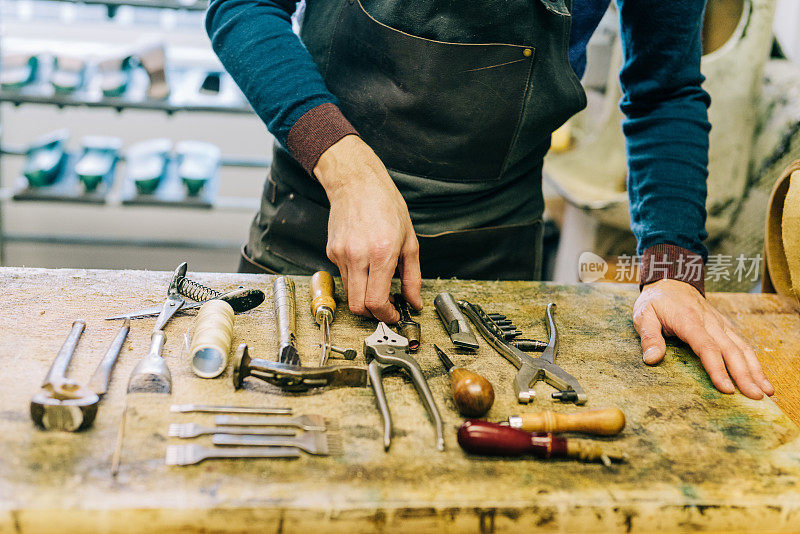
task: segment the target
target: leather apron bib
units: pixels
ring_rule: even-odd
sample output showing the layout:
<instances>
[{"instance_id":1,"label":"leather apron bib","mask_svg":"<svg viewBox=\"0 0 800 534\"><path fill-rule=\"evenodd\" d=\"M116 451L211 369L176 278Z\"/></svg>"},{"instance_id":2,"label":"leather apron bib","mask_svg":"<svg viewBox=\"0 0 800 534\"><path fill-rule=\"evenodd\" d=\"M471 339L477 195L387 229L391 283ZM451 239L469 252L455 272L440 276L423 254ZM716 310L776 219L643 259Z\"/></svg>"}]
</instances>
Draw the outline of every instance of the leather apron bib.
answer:
<instances>
[{"instance_id":1,"label":"leather apron bib","mask_svg":"<svg viewBox=\"0 0 800 534\"><path fill-rule=\"evenodd\" d=\"M476 0L467 3L442 0L307 0L302 38L345 116L382 160L407 203L420 245L420 260L423 278L454 277L469 279L538 279L541 270L542 214L541 171L551 132L586 105L585 94L568 61L570 21L568 0L506 0L500 8L495 0ZM254 220L247 245L243 249L242 271L308 274L321 269L338 272L325 255L329 206L324 189L276 142L271 171L265 187L261 210Z\"/></svg>"}]
</instances>

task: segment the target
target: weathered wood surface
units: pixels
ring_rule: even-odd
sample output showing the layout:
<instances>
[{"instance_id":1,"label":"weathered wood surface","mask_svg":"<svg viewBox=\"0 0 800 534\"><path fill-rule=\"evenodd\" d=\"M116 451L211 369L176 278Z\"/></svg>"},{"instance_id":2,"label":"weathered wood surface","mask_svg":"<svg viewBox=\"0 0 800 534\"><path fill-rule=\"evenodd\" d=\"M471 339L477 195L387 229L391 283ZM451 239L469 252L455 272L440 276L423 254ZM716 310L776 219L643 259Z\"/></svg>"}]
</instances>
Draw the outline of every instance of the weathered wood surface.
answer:
<instances>
[{"instance_id":1,"label":"weathered wood surface","mask_svg":"<svg viewBox=\"0 0 800 534\"><path fill-rule=\"evenodd\" d=\"M121 471L116 481L108 474L128 373L147 350L153 319L135 321L92 430L77 434L36 431L28 417L28 403L75 318L85 318L88 325L68 374L85 382L120 325L102 320L104 316L161 303L170 274L164 272L0 269L0 361L5 381L0 398L0 532L49 532L62 527L77 532L162 532L336 529L354 531L589 531L689 529L790 531L800 528L800 431L773 403L717 393L696 358L683 347L671 345L665 363L653 369L642 365L629 311L637 291L621 287L556 286L534 283L481 283L441 280L424 282L423 349L417 354L446 423L446 453L435 451L432 427L409 381L398 375L385 380L396 429L390 453L382 451L380 419L369 388L340 389L312 395L287 395L259 381L249 382L243 391L233 392L229 370L219 379L205 381L192 375L182 345L193 318L179 315L168 326L165 353L173 374L173 396L139 395L132 400ZM630 453L630 464L611 468L569 461L511 460L467 457L458 447L454 433L461 421L453 406L448 378L431 345L451 346L432 307L433 296L443 289L482 304L488 310L506 313L531 337L545 338L544 304L555 300L561 341L557 361L580 380L591 398L587 407L620 406L629 424L614 444ZM338 421L345 446L343 457L285 460L209 461L192 467L165 467L164 456L169 422L211 422L211 416L171 414L167 408L173 401L292 406L296 413L319 413ZM713 295L712 300L725 309L758 348L786 412L798 416L794 359L800 344L800 314L790 301L773 296ZM477 355L455 355L456 362L482 374L494 383L497 399L488 419L499 420L525 409L515 402L511 382L516 370L483 343ZM246 341L255 355L274 359L276 343L270 296L264 305L237 318L234 343ZM307 310L308 280L297 278L299 347L305 364L314 365L318 332ZM332 327L335 343L359 348L376 324L340 310ZM196 274L196 280L226 290L239 284L270 289L271 276ZM526 410L571 408L550 403L549 387L541 385L540 395Z\"/></svg>"}]
</instances>

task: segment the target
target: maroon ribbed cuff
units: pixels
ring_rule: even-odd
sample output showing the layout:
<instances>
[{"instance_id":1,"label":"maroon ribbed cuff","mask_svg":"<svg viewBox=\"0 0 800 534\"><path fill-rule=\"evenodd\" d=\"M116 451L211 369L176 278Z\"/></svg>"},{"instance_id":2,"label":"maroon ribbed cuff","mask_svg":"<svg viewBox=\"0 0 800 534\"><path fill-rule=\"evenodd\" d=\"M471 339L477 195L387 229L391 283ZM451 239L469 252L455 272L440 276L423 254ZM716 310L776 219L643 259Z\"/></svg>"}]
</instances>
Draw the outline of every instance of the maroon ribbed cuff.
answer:
<instances>
[{"instance_id":1,"label":"maroon ribbed cuff","mask_svg":"<svg viewBox=\"0 0 800 534\"><path fill-rule=\"evenodd\" d=\"M287 142L289 150L295 158L309 174L313 175L313 171L322 153L335 143L347 135L353 134L358 135L355 129L344 116L336 105L329 103L325 103L311 109L302 115L290 129Z\"/></svg>"},{"instance_id":2,"label":"maroon ribbed cuff","mask_svg":"<svg viewBox=\"0 0 800 534\"><path fill-rule=\"evenodd\" d=\"M641 263L640 288L647 284L663 279L673 279L685 282L692 285L704 296L705 267L701 256L681 247L669 244L659 244L646 249L641 257Z\"/></svg>"}]
</instances>

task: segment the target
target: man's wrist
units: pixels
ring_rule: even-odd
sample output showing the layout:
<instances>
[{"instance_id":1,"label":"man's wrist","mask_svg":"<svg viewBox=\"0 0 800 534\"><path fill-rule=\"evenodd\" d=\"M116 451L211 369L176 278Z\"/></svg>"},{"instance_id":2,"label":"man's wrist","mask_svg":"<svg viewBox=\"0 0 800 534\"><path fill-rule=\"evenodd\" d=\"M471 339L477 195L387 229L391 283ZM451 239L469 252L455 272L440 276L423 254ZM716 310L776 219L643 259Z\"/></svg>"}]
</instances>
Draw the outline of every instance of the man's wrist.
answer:
<instances>
[{"instance_id":1,"label":"man's wrist","mask_svg":"<svg viewBox=\"0 0 800 534\"><path fill-rule=\"evenodd\" d=\"M287 147L293 156L312 176L322 154L344 137L348 135L358 135L357 131L344 116L336 105L328 102L315 107L306 112L295 122L288 134Z\"/></svg>"},{"instance_id":2,"label":"man's wrist","mask_svg":"<svg viewBox=\"0 0 800 534\"><path fill-rule=\"evenodd\" d=\"M640 283L640 288L650 283L665 279L672 279L688 283L704 295L705 266L701 256L687 249L672 244L657 244L645 250L641 256Z\"/></svg>"}]
</instances>

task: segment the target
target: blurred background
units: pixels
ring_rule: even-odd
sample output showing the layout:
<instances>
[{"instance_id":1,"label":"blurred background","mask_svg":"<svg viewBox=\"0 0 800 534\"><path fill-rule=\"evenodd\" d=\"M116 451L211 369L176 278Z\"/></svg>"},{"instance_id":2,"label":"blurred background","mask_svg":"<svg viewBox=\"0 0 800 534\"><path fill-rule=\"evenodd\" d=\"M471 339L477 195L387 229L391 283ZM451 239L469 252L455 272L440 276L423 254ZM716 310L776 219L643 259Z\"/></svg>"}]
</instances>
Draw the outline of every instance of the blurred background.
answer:
<instances>
[{"instance_id":1,"label":"blurred background","mask_svg":"<svg viewBox=\"0 0 800 534\"><path fill-rule=\"evenodd\" d=\"M204 29L204 0L91 0L87 2L24 0L0 0L0 243L3 266L121 268L171 270L179 260L188 260L193 271L235 271L239 252L258 204L271 152L271 138L214 56ZM712 148L709 187L709 244L712 254L734 258L743 254L751 259L761 252L766 198L780 170L800 152L800 5L796 0L709 0L704 38L704 70L712 100ZM589 107L556 133L546 166L547 228L547 279L577 282L579 255L588 250L609 262L608 280L613 282L620 259L635 255L635 245L628 229L623 143L616 106L620 96L616 79L620 58L616 15L612 7L589 45L589 66L583 81L589 96ZM737 280L731 269L727 278L707 281L711 290L752 290L759 282L751 277ZM152 192L145 180L155 165L162 180ZM185 145L182 140L209 143L219 148L218 158L206 145Z\"/></svg>"}]
</instances>

